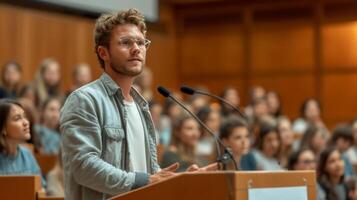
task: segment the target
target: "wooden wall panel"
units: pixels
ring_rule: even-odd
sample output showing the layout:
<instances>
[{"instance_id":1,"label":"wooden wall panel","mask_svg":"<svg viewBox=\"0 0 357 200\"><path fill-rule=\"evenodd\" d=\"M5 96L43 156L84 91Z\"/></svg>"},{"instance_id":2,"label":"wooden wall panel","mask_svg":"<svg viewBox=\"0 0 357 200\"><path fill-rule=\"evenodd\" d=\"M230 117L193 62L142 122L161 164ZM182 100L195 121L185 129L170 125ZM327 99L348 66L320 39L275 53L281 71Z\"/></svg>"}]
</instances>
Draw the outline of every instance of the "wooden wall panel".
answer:
<instances>
[{"instance_id":1,"label":"wooden wall panel","mask_svg":"<svg viewBox=\"0 0 357 200\"><path fill-rule=\"evenodd\" d=\"M211 21L203 18L203 19L192 22L185 26L183 31L180 36L180 47L181 45L179 66L182 76L188 76L217 75L236 74L243 71L242 70L244 66L243 43L243 36L240 22L237 20L226 20L224 19Z\"/></svg>"},{"instance_id":2,"label":"wooden wall panel","mask_svg":"<svg viewBox=\"0 0 357 200\"><path fill-rule=\"evenodd\" d=\"M322 28L322 41L323 45L322 52L322 58L323 66L330 69L333 68L352 68L357 69L357 21L350 21L346 22L332 23L325 24Z\"/></svg>"},{"instance_id":3,"label":"wooden wall panel","mask_svg":"<svg viewBox=\"0 0 357 200\"><path fill-rule=\"evenodd\" d=\"M251 50L252 48L252 72L272 70L276 71L299 70L312 70L314 63L313 29L312 24L301 20L277 20L273 22L255 22L253 28L251 36L252 38Z\"/></svg>"},{"instance_id":4,"label":"wooden wall panel","mask_svg":"<svg viewBox=\"0 0 357 200\"><path fill-rule=\"evenodd\" d=\"M307 98L316 96L314 95L315 88L314 81L314 77L311 73L310 75L294 76L258 77L253 77L252 81L252 85L259 85L264 87L268 91L270 90L275 91L279 94L283 103L283 113L288 116L292 119L299 117L300 111L300 107L303 101Z\"/></svg>"},{"instance_id":5,"label":"wooden wall panel","mask_svg":"<svg viewBox=\"0 0 357 200\"><path fill-rule=\"evenodd\" d=\"M324 109L323 114L326 123L334 125L340 122L348 122L352 120L357 118L357 86L357 72L352 74L328 74L323 77L323 82L324 86L322 90L323 105Z\"/></svg>"}]
</instances>

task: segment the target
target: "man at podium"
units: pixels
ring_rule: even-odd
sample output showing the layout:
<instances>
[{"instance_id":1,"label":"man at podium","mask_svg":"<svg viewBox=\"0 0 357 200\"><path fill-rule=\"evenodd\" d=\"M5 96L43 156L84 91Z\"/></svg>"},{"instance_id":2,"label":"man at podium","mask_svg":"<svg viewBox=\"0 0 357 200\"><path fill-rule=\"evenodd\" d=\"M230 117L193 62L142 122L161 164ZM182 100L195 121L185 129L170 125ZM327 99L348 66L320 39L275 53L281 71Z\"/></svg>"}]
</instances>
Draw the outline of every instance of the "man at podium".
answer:
<instances>
[{"instance_id":1,"label":"man at podium","mask_svg":"<svg viewBox=\"0 0 357 200\"><path fill-rule=\"evenodd\" d=\"M96 21L94 33L95 41L95 50L99 61L104 71L100 78L74 91L67 99L61 113L61 127L63 151L63 160L65 184L65 198L70 200L91 199L105 199L113 195L119 194L173 176L178 164L173 165L161 170L157 163L155 131L149 111L148 104L132 86L134 78L141 73L145 62L146 52L151 42L146 38L146 26L142 14L133 8L129 10L100 16Z\"/></svg>"}]
</instances>

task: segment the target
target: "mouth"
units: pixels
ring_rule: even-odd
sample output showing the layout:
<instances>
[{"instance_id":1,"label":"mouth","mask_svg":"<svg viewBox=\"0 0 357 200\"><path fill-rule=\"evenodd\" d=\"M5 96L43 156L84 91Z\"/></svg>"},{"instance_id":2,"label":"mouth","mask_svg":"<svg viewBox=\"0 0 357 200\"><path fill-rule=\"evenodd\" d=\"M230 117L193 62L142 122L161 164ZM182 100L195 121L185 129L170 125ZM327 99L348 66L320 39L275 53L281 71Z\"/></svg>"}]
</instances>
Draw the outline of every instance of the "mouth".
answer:
<instances>
[{"instance_id":1,"label":"mouth","mask_svg":"<svg viewBox=\"0 0 357 200\"><path fill-rule=\"evenodd\" d=\"M143 60L139 58L132 58L130 59L127 60L131 62L133 61L142 62Z\"/></svg>"}]
</instances>

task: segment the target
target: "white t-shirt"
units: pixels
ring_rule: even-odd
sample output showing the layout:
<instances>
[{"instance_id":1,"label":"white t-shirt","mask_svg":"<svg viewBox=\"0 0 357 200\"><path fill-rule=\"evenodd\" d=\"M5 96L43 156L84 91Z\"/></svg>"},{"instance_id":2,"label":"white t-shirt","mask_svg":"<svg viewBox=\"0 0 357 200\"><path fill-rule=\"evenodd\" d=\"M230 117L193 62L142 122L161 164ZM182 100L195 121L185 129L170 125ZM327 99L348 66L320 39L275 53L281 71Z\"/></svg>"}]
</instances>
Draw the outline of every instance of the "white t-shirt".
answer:
<instances>
[{"instance_id":1,"label":"white t-shirt","mask_svg":"<svg viewBox=\"0 0 357 200\"><path fill-rule=\"evenodd\" d=\"M143 172L147 173L146 153L145 142L145 138L143 124L139 111L135 102L134 101L132 102L124 101L125 107L127 108L128 120L126 125L127 127L127 137L130 155L130 160L132 164L133 170L133 171L138 172Z\"/></svg>"}]
</instances>

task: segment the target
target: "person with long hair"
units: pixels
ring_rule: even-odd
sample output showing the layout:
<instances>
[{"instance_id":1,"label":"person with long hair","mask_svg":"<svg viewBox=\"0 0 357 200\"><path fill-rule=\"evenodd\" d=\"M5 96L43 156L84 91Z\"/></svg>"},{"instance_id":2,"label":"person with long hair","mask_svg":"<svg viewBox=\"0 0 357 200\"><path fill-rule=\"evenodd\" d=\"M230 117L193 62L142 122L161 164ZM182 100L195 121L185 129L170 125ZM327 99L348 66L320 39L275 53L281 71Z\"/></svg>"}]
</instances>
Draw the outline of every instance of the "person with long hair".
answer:
<instances>
[{"instance_id":1,"label":"person with long hair","mask_svg":"<svg viewBox=\"0 0 357 200\"><path fill-rule=\"evenodd\" d=\"M13 99L17 98L19 91L21 87L21 83L22 67L15 61L9 61L3 66L1 76L0 94L0 98L9 98Z\"/></svg>"},{"instance_id":2,"label":"person with long hair","mask_svg":"<svg viewBox=\"0 0 357 200\"><path fill-rule=\"evenodd\" d=\"M281 143L281 140L277 130L275 126L269 123L265 122L261 122L259 126L258 135L255 146L256 148L253 152L255 159L257 162L257 169L260 170L281 170L282 168L279 164L278 155L279 157L279 151Z\"/></svg>"},{"instance_id":3,"label":"person with long hair","mask_svg":"<svg viewBox=\"0 0 357 200\"><path fill-rule=\"evenodd\" d=\"M332 147L330 147L324 150L323 150L320 156L317 173L318 173L318 182L321 189L318 193L319 195L318 199L335 200L349 200L349 192L344 179L344 162L339 151Z\"/></svg>"},{"instance_id":4,"label":"person with long hair","mask_svg":"<svg viewBox=\"0 0 357 200\"><path fill-rule=\"evenodd\" d=\"M163 154L162 160L161 167L166 167L171 165L177 162L181 165L177 170L179 172L185 171L192 165L196 163L201 164L207 164L202 160L198 159L196 153L196 149L200 136L199 125L193 117L184 114L184 115L179 116L175 123L174 122L171 144L168 148Z\"/></svg>"},{"instance_id":5,"label":"person with long hair","mask_svg":"<svg viewBox=\"0 0 357 200\"><path fill-rule=\"evenodd\" d=\"M31 138L30 130L30 124L25 114L25 112L21 104L13 100L8 99L0 100L0 175L41 175L41 171L37 162L30 150L20 145ZM45 183L43 180L43 186Z\"/></svg>"},{"instance_id":6,"label":"person with long hair","mask_svg":"<svg viewBox=\"0 0 357 200\"><path fill-rule=\"evenodd\" d=\"M315 126L309 126L305 132L301 140L300 144L300 148L302 149L306 148L311 149L315 154L318 158L322 150L326 147L327 141L327 139L324 133L323 132L324 130L319 128Z\"/></svg>"},{"instance_id":7,"label":"person with long hair","mask_svg":"<svg viewBox=\"0 0 357 200\"><path fill-rule=\"evenodd\" d=\"M36 135L35 140L36 147L41 153L46 154L57 154L59 151L61 138L60 135L59 128L60 110L62 106L62 102L59 98L51 97L44 102L41 108L41 112L40 123L34 126L34 130Z\"/></svg>"},{"instance_id":8,"label":"person with long hair","mask_svg":"<svg viewBox=\"0 0 357 200\"><path fill-rule=\"evenodd\" d=\"M289 156L290 156L294 149L294 134L291 127L291 123L289 119L286 117L279 117L277 121L277 129L281 139L281 143L279 153L279 158L281 166L283 166L285 168L287 167L288 161Z\"/></svg>"},{"instance_id":9,"label":"person with long hair","mask_svg":"<svg viewBox=\"0 0 357 200\"><path fill-rule=\"evenodd\" d=\"M60 67L59 63L55 60L50 58L46 58L48 59L43 60L41 64L40 65L35 82L36 93L38 102L36 102L38 107L40 107L48 97L62 97L62 94L60 90L60 77L61 79Z\"/></svg>"}]
</instances>

